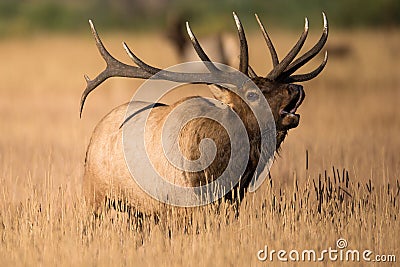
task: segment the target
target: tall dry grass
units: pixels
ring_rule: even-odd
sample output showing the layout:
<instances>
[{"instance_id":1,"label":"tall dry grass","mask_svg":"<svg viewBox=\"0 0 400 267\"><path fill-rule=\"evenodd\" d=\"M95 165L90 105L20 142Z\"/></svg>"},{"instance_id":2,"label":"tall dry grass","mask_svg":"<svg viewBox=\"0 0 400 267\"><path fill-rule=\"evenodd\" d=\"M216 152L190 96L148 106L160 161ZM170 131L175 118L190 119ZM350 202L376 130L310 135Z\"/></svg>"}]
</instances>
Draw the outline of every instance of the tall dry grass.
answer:
<instances>
[{"instance_id":1,"label":"tall dry grass","mask_svg":"<svg viewBox=\"0 0 400 267\"><path fill-rule=\"evenodd\" d=\"M82 200L81 181L85 151L92 130L98 120L114 107L129 100L140 81L115 79L106 83L89 97L81 120L78 114L80 95L84 87L83 72L93 76L101 70L103 64L90 37L47 36L25 39L2 40L0 44L0 130L0 266L47 266L51 265L96 266L124 265L133 266L197 266L251 266L271 264L257 260L257 251L267 245L271 249L311 249L320 250L334 247L337 238L346 238L351 249L369 249L381 254L395 254L400 261L399 231L400 119L398 108L400 96L400 32L339 32L331 31L329 44L350 46L352 52L344 57L331 57L324 73L313 81L305 83L306 99L299 111L302 115L300 126L289 133L282 150L271 171L272 180L267 182L254 194L247 195L236 219L231 207L212 205L190 211L167 208L167 217L158 223L152 218L129 219L126 214L111 211L96 219ZM141 36L121 33L102 37L108 47L118 58L126 58L120 45L120 40L126 40L139 55L150 63L164 68L178 62L169 46L159 49L165 41L155 35ZM249 35L251 63L259 73L266 73L270 68L270 60L263 41L259 33ZM271 31L281 57L295 41L297 34ZM313 33L308 48L319 37ZM306 150L308 154L308 167L306 170ZM321 265L332 265L328 260ZM275 259L274 265L281 264Z\"/></svg>"}]
</instances>

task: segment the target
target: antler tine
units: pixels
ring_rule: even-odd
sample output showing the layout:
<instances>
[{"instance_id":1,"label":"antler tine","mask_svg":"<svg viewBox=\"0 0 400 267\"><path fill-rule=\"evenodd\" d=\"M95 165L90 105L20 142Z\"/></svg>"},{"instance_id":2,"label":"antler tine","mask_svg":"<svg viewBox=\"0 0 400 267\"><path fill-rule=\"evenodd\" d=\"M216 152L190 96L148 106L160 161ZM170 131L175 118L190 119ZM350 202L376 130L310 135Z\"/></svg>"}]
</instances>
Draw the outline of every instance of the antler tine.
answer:
<instances>
[{"instance_id":1,"label":"antler tine","mask_svg":"<svg viewBox=\"0 0 400 267\"><path fill-rule=\"evenodd\" d=\"M115 59L107 50L103 44L94 26L93 21L89 20L90 27L95 39L96 45L100 54L106 63L106 68L96 77L92 80L86 75L84 76L87 83L87 85L81 97L80 110L80 118L82 113L82 112L85 101L87 97L91 92L108 78L117 76L120 77L150 78L151 74L137 67L131 66L123 63Z\"/></svg>"},{"instance_id":2,"label":"antler tine","mask_svg":"<svg viewBox=\"0 0 400 267\"><path fill-rule=\"evenodd\" d=\"M308 34L308 20L306 17L305 20L304 31L295 45L289 52L286 56L279 64L274 67L272 71L265 77L271 80L277 80L277 79L284 71L297 55L301 49L305 41Z\"/></svg>"},{"instance_id":3,"label":"antler tine","mask_svg":"<svg viewBox=\"0 0 400 267\"><path fill-rule=\"evenodd\" d=\"M133 53L125 42L123 42L123 46L125 50L128 55L132 60L137 65L142 69L143 69L147 72L153 75L161 71L161 69L151 66L146 63L140 59Z\"/></svg>"},{"instance_id":4,"label":"antler tine","mask_svg":"<svg viewBox=\"0 0 400 267\"><path fill-rule=\"evenodd\" d=\"M190 27L188 22L186 22L186 26L187 32L191 40L193 46L196 52L200 58L204 63L209 70L211 72L215 72L220 71L211 61L210 59L204 51L197 39L195 35L193 33Z\"/></svg>"},{"instance_id":5,"label":"antler tine","mask_svg":"<svg viewBox=\"0 0 400 267\"><path fill-rule=\"evenodd\" d=\"M322 12L323 17L324 27L322 35L317 43L311 49L288 66L286 70L282 73L282 77L288 77L305 64L318 54L326 43L328 36L328 23L327 18L324 12Z\"/></svg>"},{"instance_id":6,"label":"antler tine","mask_svg":"<svg viewBox=\"0 0 400 267\"><path fill-rule=\"evenodd\" d=\"M239 71L240 71L246 75L248 75L248 65L249 67L248 60L248 46L243 27L238 17L234 11L233 13L234 19L237 27L240 43L240 56Z\"/></svg>"},{"instance_id":7,"label":"antler tine","mask_svg":"<svg viewBox=\"0 0 400 267\"><path fill-rule=\"evenodd\" d=\"M311 72L305 74L295 75L289 76L285 81L289 83L296 82L301 82L310 80L314 78L320 74L326 65L327 64L328 56L328 54L326 50L323 62L314 70Z\"/></svg>"},{"instance_id":8,"label":"antler tine","mask_svg":"<svg viewBox=\"0 0 400 267\"><path fill-rule=\"evenodd\" d=\"M249 76L250 78L254 78L258 77L258 76L251 66L249 64L248 68Z\"/></svg>"},{"instance_id":9,"label":"antler tine","mask_svg":"<svg viewBox=\"0 0 400 267\"><path fill-rule=\"evenodd\" d=\"M279 63L279 60L277 54L277 53L271 40L269 36L262 23L257 14L255 14L256 19L259 25L265 40L270 52L272 60L273 65L274 69Z\"/></svg>"}]
</instances>

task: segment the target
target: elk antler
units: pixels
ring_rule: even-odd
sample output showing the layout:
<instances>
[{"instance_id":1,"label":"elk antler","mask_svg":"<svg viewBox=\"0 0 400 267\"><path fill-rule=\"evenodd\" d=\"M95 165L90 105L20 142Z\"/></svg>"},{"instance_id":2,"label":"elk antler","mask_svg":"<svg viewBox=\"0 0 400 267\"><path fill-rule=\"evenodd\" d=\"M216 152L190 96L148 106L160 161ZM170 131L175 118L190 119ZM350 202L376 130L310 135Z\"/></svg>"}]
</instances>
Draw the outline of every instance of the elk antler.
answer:
<instances>
[{"instance_id":1,"label":"elk antler","mask_svg":"<svg viewBox=\"0 0 400 267\"><path fill-rule=\"evenodd\" d=\"M328 36L328 24L327 19L325 13L322 13L323 17L324 25L324 29L322 35L317 43L307 52L302 56L289 65L289 66L282 75L286 76L290 75L293 73L302 66L308 62L316 55L319 53L325 44L327 40ZM325 61L325 59L323 63L327 63Z\"/></svg>"},{"instance_id":2,"label":"elk antler","mask_svg":"<svg viewBox=\"0 0 400 267\"><path fill-rule=\"evenodd\" d=\"M196 84L196 83L209 84L225 83L233 78L234 73L219 70L211 61L204 51L191 30L188 23L186 23L187 31L196 52L211 73L184 73L162 70L147 64L137 57L129 48L125 42L123 44L125 51L137 66L134 66L123 63L113 57L107 50L103 44L94 26L93 22L89 20L90 27L95 39L99 52L106 63L106 68L97 76L92 80L85 74L85 78L87 85L81 97L80 116L81 116L84 104L87 97L91 92L107 79L113 77L123 77L148 79L157 73L157 79ZM273 70L265 77L270 80L283 83L298 82L309 80L317 76L323 69L327 62L327 52L322 63L313 71L305 74L295 75L291 75L302 66L308 62L320 52L326 42L328 35L328 25L326 16L323 12L324 28L322 36L316 45L298 59L294 60L301 49L306 39L308 32L308 21L306 17L303 33L295 45L280 63L275 49L265 29L257 15L255 15L265 39L271 55L273 64ZM233 16L236 24L240 43L240 57L239 70L244 74L252 78L258 77L249 64L248 51L248 46L243 27L237 15L233 11Z\"/></svg>"},{"instance_id":3,"label":"elk antler","mask_svg":"<svg viewBox=\"0 0 400 267\"><path fill-rule=\"evenodd\" d=\"M221 71L213 65L208 57L203 50L188 26L188 32L194 47L199 56L204 62L211 72L209 73L183 73L167 71L156 68L147 64L137 57L129 48L127 44L123 41L123 47L128 55L138 67L125 64L114 58L107 50L103 44L94 26L93 22L89 20L90 27L95 39L99 52L106 63L106 68L96 77L92 80L86 75L84 76L87 83L87 85L81 97L80 116L81 116L84 104L87 97L91 92L103 82L109 78L114 77L118 77L137 78L148 79L158 72L160 74L155 78L177 82L192 83L215 84L225 82L234 74L230 72ZM235 13L233 13L236 24L238 29L238 33L240 41L240 70L247 75L248 71L248 51L247 43L242 26L239 19ZM250 73L255 73L251 69Z\"/></svg>"},{"instance_id":4,"label":"elk antler","mask_svg":"<svg viewBox=\"0 0 400 267\"><path fill-rule=\"evenodd\" d=\"M234 11L233 13L234 19L237 27L239 39L240 41L240 56L239 71L240 71L245 74L248 75L248 69L249 65L248 61L248 47L247 42L243 28L241 23L238 17Z\"/></svg>"},{"instance_id":5,"label":"elk antler","mask_svg":"<svg viewBox=\"0 0 400 267\"><path fill-rule=\"evenodd\" d=\"M328 35L328 24L326 16L324 12L322 12L324 25L323 33L319 41L306 53L294 61L294 59L300 51L306 39L308 32L308 19L305 17L305 23L304 30L300 38L293 48L289 52L283 60L279 62L277 54L272 42L258 16L255 15L270 52L274 68L266 77L268 80L277 81L288 83L293 82L299 82L309 80L317 76L324 68L327 62L327 53L326 53L323 61L316 69L309 73L290 76L292 74L318 54L326 43Z\"/></svg>"},{"instance_id":6,"label":"elk antler","mask_svg":"<svg viewBox=\"0 0 400 267\"><path fill-rule=\"evenodd\" d=\"M106 49L103 44L94 26L93 21L89 20L90 27L93 35L94 35L97 47L99 52L106 63L106 67L105 70L92 80L86 75L84 76L87 83L87 85L83 93L82 92L80 111L80 117L81 115L84 103L89 93L106 80L111 77L133 77L142 78L146 79L151 77L151 74L137 67L131 66L123 63L114 58Z\"/></svg>"},{"instance_id":7,"label":"elk antler","mask_svg":"<svg viewBox=\"0 0 400 267\"><path fill-rule=\"evenodd\" d=\"M272 42L269 36L264 27L257 14L255 14L256 19L259 25L265 40L270 51L271 56L273 65L273 67L276 67L279 63L278 57L276 51Z\"/></svg>"},{"instance_id":8,"label":"elk antler","mask_svg":"<svg viewBox=\"0 0 400 267\"><path fill-rule=\"evenodd\" d=\"M241 47L240 49L243 53L241 51L240 59L241 57L241 62L244 61L242 69L246 70L246 64L249 73L246 71L242 72L252 78L257 77L257 75L248 63L248 47L244 32L239 19L235 13L233 12L235 19L238 23L237 22L240 42ZM211 72L216 71L220 71L211 61L202 48L200 44L195 36L191 30L188 21L186 24L187 32L189 36L193 46L196 52L200 58Z\"/></svg>"},{"instance_id":9,"label":"elk antler","mask_svg":"<svg viewBox=\"0 0 400 267\"><path fill-rule=\"evenodd\" d=\"M211 72L220 71L211 61L207 54L206 54L198 41L196 37L191 30L191 29L188 22L186 22L186 26L187 32L189 36L193 46L196 52L200 58L205 64L206 66Z\"/></svg>"},{"instance_id":10,"label":"elk antler","mask_svg":"<svg viewBox=\"0 0 400 267\"><path fill-rule=\"evenodd\" d=\"M267 76L268 79L272 80L276 80L293 60L297 55L301 49L305 41L308 34L308 20L306 17L305 20L304 31L295 45L289 52L282 61L275 66Z\"/></svg>"}]
</instances>

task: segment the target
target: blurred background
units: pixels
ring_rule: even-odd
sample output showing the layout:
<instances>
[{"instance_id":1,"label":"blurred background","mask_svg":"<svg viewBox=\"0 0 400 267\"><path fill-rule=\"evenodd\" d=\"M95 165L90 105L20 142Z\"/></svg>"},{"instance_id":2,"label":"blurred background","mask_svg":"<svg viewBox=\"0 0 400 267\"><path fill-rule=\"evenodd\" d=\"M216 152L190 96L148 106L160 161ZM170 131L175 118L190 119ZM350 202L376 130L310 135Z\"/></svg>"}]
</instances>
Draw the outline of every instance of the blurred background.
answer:
<instances>
[{"instance_id":1,"label":"blurred background","mask_svg":"<svg viewBox=\"0 0 400 267\"><path fill-rule=\"evenodd\" d=\"M333 27L353 28L358 27L394 27L400 25L400 0L338 0L334 1L324 0L305 0L301 1L275 0L264 1L256 0L221 0L217 1L211 0L194 1L180 0L89 0L85 1L75 0L64 1L60 0L0 0L0 36L24 34L41 31L61 31L72 32L86 30L88 17L94 19L98 25L105 29L125 29L142 31L152 29L159 29L162 22L167 21L169 16L180 15L190 18L191 23L200 27L199 24L210 31L229 25L226 21L231 21L231 11L236 11L244 21L249 21L247 17L252 17L254 13L267 18L269 25L278 22L281 27L292 27L298 24L305 15L312 17L319 14L323 10L328 14Z\"/></svg>"}]
</instances>

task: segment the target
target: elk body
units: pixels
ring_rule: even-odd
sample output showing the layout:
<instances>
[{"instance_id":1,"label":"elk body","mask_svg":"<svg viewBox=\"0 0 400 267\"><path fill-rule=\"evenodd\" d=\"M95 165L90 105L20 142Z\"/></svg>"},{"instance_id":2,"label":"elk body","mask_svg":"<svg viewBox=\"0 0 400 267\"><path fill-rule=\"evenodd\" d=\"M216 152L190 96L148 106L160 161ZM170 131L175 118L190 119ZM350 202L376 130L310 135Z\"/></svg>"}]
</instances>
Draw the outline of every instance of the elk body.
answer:
<instances>
[{"instance_id":1,"label":"elk body","mask_svg":"<svg viewBox=\"0 0 400 267\"><path fill-rule=\"evenodd\" d=\"M134 179L128 168L123 149L135 154L135 147L124 148L123 139L131 139L140 138L134 132L130 135L124 137L123 128L138 129L144 119L144 110L149 111L145 127L144 139L149 158L156 170L170 183L188 188L195 187L206 184L220 176L228 164L229 159L237 157L233 152L228 134L220 124L208 118L199 118L189 121L179 132L177 140L182 154L189 160L197 160L201 155L199 148L201 140L208 138L212 139L216 146L216 156L211 164L202 171L184 171L171 164L165 156L161 140L163 126L169 115L183 102L189 103L185 110L178 112L178 118L197 109L210 110L219 104L202 97L193 97L183 99L171 105L156 103L135 102L122 105L114 109L99 122L94 131L86 155L83 188L88 201L98 207L103 205L106 198L117 198L127 203L136 210L150 214L160 203L144 192ZM280 62L271 40L257 16L256 17L272 57L273 69L264 77L257 75L249 65L247 41L240 21L234 13L240 44L240 56L239 71L245 75L260 89L261 95L244 87L244 96L256 106L261 97L268 102L276 129L276 140L274 150L279 148L289 129L298 127L300 115L295 113L305 97L302 86L294 83L314 79L323 69L327 62L327 53L321 64L311 73L292 75L296 71L319 53L326 42L328 34L327 20L324 13L324 28L320 40L307 52L295 59L305 42L308 32L308 22L306 18L304 30L297 42L285 57ZM213 72L229 77L230 73L217 68L205 53L187 24L187 29L194 48L201 59L211 73L193 73L167 72L161 75L159 79L181 82L209 84L215 98L226 108L227 116L234 112L244 124L250 148L246 152L249 158L239 182L232 189L233 194L226 194L227 198L240 199L244 197L257 170L258 163L263 157L260 153L260 139L262 134L255 117L248 105L241 97L219 84L207 80ZM92 23L90 22L98 50L108 65L93 81L86 76L87 86L82 96L81 105L81 112L87 95L109 77L126 77L148 79L162 70L146 64L134 55L124 42L124 49L137 66L125 65L111 56L102 43Z\"/></svg>"}]
</instances>

